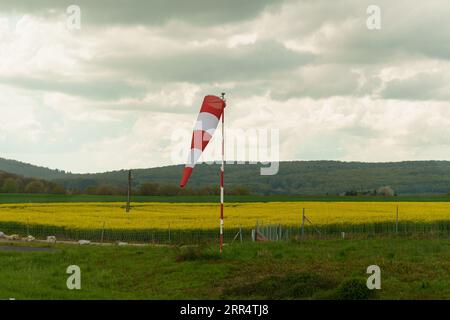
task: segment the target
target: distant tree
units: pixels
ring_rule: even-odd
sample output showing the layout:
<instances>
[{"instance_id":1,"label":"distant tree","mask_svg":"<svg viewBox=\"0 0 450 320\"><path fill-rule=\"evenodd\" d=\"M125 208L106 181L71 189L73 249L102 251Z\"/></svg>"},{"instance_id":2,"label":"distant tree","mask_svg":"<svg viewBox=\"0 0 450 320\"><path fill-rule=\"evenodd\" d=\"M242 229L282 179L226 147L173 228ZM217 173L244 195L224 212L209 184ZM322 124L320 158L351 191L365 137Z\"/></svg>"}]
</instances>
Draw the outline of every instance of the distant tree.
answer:
<instances>
[{"instance_id":1,"label":"distant tree","mask_svg":"<svg viewBox=\"0 0 450 320\"><path fill-rule=\"evenodd\" d=\"M206 186L206 187L201 188L197 190L198 195L218 195L219 193L219 189L216 185L215 187L210 186Z\"/></svg>"},{"instance_id":2,"label":"distant tree","mask_svg":"<svg viewBox=\"0 0 450 320\"><path fill-rule=\"evenodd\" d=\"M251 191L246 187L244 187L240 186L242 187L237 187L235 190L236 194L239 195L250 195L251 193Z\"/></svg>"},{"instance_id":3,"label":"distant tree","mask_svg":"<svg viewBox=\"0 0 450 320\"><path fill-rule=\"evenodd\" d=\"M143 183L139 188L139 193L142 195L158 195L158 192L160 188L159 184L153 183Z\"/></svg>"},{"instance_id":4,"label":"distant tree","mask_svg":"<svg viewBox=\"0 0 450 320\"><path fill-rule=\"evenodd\" d=\"M179 190L179 195L190 196L194 195L198 195L198 193L195 189L189 188L183 188Z\"/></svg>"},{"instance_id":5,"label":"distant tree","mask_svg":"<svg viewBox=\"0 0 450 320\"><path fill-rule=\"evenodd\" d=\"M2 192L7 193L16 193L19 191L19 187L17 182L16 179L10 178L8 178L4 180L4 181L2 189Z\"/></svg>"},{"instance_id":6,"label":"distant tree","mask_svg":"<svg viewBox=\"0 0 450 320\"><path fill-rule=\"evenodd\" d=\"M21 193L23 193L25 188L26 183L25 183L24 179L20 178L16 178L16 183L18 191L16 192Z\"/></svg>"},{"instance_id":7,"label":"distant tree","mask_svg":"<svg viewBox=\"0 0 450 320\"><path fill-rule=\"evenodd\" d=\"M230 195L236 195L240 196L244 195L248 195L250 194L250 190L248 188L241 186L237 186L229 189L229 191L228 192L226 188L226 193Z\"/></svg>"},{"instance_id":8,"label":"distant tree","mask_svg":"<svg viewBox=\"0 0 450 320\"><path fill-rule=\"evenodd\" d=\"M385 187L380 187L377 191L377 195L384 196L393 196L395 195L395 191L389 186L383 186Z\"/></svg>"},{"instance_id":9,"label":"distant tree","mask_svg":"<svg viewBox=\"0 0 450 320\"><path fill-rule=\"evenodd\" d=\"M166 196L172 196L177 195L180 193L180 189L178 186L174 185L164 185L159 187L159 195Z\"/></svg>"},{"instance_id":10,"label":"distant tree","mask_svg":"<svg viewBox=\"0 0 450 320\"><path fill-rule=\"evenodd\" d=\"M107 185L103 185L98 187L97 186L95 194L100 195L115 195L119 194L119 191L115 188L111 186Z\"/></svg>"},{"instance_id":11,"label":"distant tree","mask_svg":"<svg viewBox=\"0 0 450 320\"><path fill-rule=\"evenodd\" d=\"M25 189L25 193L45 193L47 192L45 184L41 181L37 180L33 180L26 185Z\"/></svg>"},{"instance_id":12,"label":"distant tree","mask_svg":"<svg viewBox=\"0 0 450 320\"><path fill-rule=\"evenodd\" d=\"M55 183L50 183L48 189L48 193L55 194L65 194L66 192L65 188Z\"/></svg>"},{"instance_id":13,"label":"distant tree","mask_svg":"<svg viewBox=\"0 0 450 320\"><path fill-rule=\"evenodd\" d=\"M91 186L89 187L88 187L84 189L84 193L90 195L96 195L97 193L97 187Z\"/></svg>"}]
</instances>

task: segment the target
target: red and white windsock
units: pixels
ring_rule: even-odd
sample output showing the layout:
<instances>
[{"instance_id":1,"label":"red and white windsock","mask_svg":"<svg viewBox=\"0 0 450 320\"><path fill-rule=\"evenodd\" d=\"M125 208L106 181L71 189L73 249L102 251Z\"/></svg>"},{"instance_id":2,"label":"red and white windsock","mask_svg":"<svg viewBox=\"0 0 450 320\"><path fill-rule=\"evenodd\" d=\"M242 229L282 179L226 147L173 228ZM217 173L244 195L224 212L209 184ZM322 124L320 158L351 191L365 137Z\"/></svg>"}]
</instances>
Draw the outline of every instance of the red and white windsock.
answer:
<instances>
[{"instance_id":1,"label":"red and white windsock","mask_svg":"<svg viewBox=\"0 0 450 320\"><path fill-rule=\"evenodd\" d=\"M198 160L212 138L217 127L220 119L222 117L225 106L225 102L222 98L208 94L204 99L196 122L193 131L190 154L187 162L183 171L183 174L179 186L184 187L187 183Z\"/></svg>"}]
</instances>

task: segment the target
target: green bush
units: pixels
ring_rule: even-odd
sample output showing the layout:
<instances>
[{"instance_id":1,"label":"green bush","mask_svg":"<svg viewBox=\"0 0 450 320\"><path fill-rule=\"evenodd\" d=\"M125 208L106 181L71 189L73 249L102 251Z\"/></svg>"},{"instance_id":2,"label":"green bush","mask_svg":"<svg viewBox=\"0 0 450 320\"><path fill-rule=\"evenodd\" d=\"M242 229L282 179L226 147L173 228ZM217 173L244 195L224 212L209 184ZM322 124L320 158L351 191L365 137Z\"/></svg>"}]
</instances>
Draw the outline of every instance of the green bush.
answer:
<instances>
[{"instance_id":1,"label":"green bush","mask_svg":"<svg viewBox=\"0 0 450 320\"><path fill-rule=\"evenodd\" d=\"M188 246L184 247L176 247L176 261L179 262L187 261L208 260L215 260L220 258L220 254L215 251L213 251L209 248L207 248L200 246Z\"/></svg>"},{"instance_id":2,"label":"green bush","mask_svg":"<svg viewBox=\"0 0 450 320\"><path fill-rule=\"evenodd\" d=\"M375 290L371 290L367 288L366 281L365 279L355 278L351 278L353 279L348 279L343 281L336 290L333 298L339 300L366 300L371 299L375 297Z\"/></svg>"}]
</instances>

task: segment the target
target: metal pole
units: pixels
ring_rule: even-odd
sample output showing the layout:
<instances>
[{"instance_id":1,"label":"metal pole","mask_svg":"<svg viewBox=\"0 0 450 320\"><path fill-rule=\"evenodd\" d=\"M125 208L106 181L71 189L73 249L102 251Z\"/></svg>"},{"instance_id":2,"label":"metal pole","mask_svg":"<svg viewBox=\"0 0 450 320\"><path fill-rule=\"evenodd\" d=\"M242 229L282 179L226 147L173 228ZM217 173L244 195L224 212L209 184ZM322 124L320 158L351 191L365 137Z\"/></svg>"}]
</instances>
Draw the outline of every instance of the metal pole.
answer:
<instances>
[{"instance_id":1,"label":"metal pole","mask_svg":"<svg viewBox=\"0 0 450 320\"><path fill-rule=\"evenodd\" d=\"M224 123L224 119L225 109L223 109L222 116L222 121L221 125L222 133L222 161L220 175L220 253L222 253L223 249L223 240L224 218L224 171L225 159L224 154L225 150ZM224 97L226 93L222 93L221 98L225 101Z\"/></svg>"}]
</instances>

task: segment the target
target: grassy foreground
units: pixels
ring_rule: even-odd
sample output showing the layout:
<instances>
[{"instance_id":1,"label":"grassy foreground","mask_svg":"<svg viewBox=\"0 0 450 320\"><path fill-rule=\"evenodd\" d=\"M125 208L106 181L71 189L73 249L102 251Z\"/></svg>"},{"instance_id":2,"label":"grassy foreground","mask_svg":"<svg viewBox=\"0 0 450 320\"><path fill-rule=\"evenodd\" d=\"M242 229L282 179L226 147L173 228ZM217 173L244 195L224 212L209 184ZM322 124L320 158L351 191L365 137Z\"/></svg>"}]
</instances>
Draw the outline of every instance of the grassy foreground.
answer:
<instances>
[{"instance_id":1,"label":"grassy foreground","mask_svg":"<svg viewBox=\"0 0 450 320\"><path fill-rule=\"evenodd\" d=\"M251 299L335 299L358 298L385 299L450 299L450 239L430 239L380 238L367 240L321 240L300 242L250 243L227 246L221 258L216 252L217 247L149 247L85 246L55 245L56 252L16 252L0 250L0 299L209 299L232 299L236 298ZM364 287L367 277L366 268L373 263L381 267L381 290L368 292ZM81 269L82 290L74 291L66 289L66 268L70 265L78 265ZM25 246L16 242L14 246Z\"/></svg>"}]
</instances>

